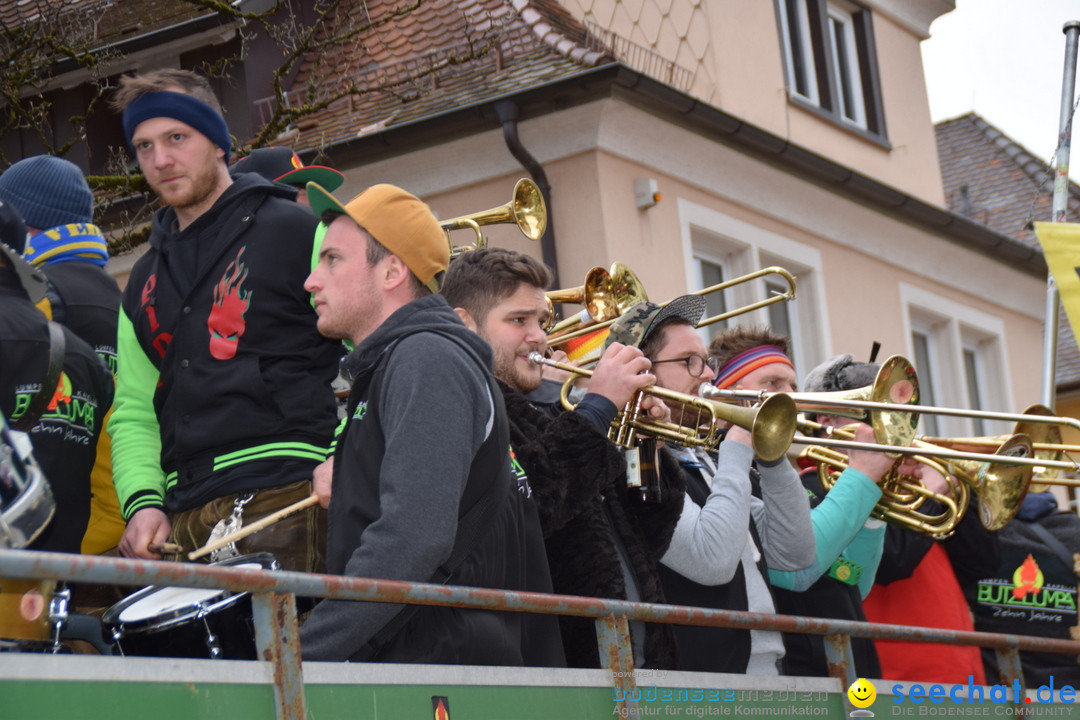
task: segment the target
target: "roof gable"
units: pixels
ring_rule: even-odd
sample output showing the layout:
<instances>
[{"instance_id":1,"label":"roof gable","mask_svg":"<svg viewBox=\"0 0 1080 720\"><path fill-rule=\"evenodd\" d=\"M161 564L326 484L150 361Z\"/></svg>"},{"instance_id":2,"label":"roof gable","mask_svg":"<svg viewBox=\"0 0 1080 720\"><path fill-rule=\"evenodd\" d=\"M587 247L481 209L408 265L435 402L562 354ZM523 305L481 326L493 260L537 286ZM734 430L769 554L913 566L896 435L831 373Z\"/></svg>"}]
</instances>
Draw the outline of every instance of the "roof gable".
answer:
<instances>
[{"instance_id":1,"label":"roof gable","mask_svg":"<svg viewBox=\"0 0 1080 720\"><path fill-rule=\"evenodd\" d=\"M949 209L1042 252L1031 222L1052 220L1052 204L1055 174L1052 168L974 112L935 125L944 188ZM1080 350L1067 317L1062 312L1059 319L1056 379L1058 387L1080 384ZM1067 216L1072 223L1080 220L1080 188L1070 181Z\"/></svg>"},{"instance_id":2,"label":"roof gable","mask_svg":"<svg viewBox=\"0 0 1080 720\"><path fill-rule=\"evenodd\" d=\"M954 119L941 122L935 126L943 184L949 209L1029 246L1039 248L1030 223L1034 221L1050 221L1054 180L1054 169L976 114L969 113ZM1075 183L1070 183L1068 215L1075 218L1080 214L1080 191Z\"/></svg>"}]
</instances>

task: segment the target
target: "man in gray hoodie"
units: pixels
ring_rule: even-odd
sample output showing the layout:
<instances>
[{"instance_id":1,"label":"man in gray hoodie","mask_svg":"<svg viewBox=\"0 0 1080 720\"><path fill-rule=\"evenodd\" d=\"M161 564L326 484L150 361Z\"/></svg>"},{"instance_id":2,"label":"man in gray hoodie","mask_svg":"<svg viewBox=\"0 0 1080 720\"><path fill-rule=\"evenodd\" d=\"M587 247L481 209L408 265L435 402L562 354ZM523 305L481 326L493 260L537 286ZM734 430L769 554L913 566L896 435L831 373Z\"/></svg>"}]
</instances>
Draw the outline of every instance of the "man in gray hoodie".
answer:
<instances>
[{"instance_id":1,"label":"man in gray hoodie","mask_svg":"<svg viewBox=\"0 0 1080 720\"><path fill-rule=\"evenodd\" d=\"M510 468L508 428L501 395L491 375L492 350L463 324L436 290L449 261L449 246L433 214L418 198L392 185L375 185L344 205L314 182L307 187L313 210L329 226L316 267L304 286L314 297L319 329L326 336L350 340L355 346L342 365L352 384L345 424L333 458L331 496L322 473L316 474L316 489L328 504L327 569L334 574L520 590L529 586L524 507ZM325 600L317 605L300 630L303 659L501 665L524 664L522 615L463 609Z\"/></svg>"}]
</instances>

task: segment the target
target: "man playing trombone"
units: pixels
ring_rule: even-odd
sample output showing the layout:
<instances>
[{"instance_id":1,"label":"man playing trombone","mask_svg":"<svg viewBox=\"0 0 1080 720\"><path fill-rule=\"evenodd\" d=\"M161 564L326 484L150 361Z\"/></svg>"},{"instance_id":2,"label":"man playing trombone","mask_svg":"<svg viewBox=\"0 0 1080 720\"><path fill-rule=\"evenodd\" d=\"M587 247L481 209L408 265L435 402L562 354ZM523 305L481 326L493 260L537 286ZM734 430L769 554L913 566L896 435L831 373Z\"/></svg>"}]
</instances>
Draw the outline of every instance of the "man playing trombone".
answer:
<instances>
[{"instance_id":1,"label":"man playing trombone","mask_svg":"<svg viewBox=\"0 0 1080 720\"><path fill-rule=\"evenodd\" d=\"M684 605L770 613L776 612L766 579L767 567L795 571L814 562L814 541L807 498L791 465L783 458L769 462L755 459L751 432L732 424L715 454L699 448L675 448L687 477L687 497L670 547L661 562L667 601ZM654 303L640 303L614 322L608 340L639 346L653 364L659 387L697 396L699 384L713 380L719 367L708 355L704 342L696 327L705 309L705 299L697 295L674 299L668 306L694 306L696 311L671 315ZM681 668L693 670L776 675L785 650L779 633L766 631L676 626ZM672 421L686 423L679 408L674 408ZM760 498L751 490L760 483Z\"/></svg>"},{"instance_id":2,"label":"man playing trombone","mask_svg":"<svg viewBox=\"0 0 1080 720\"><path fill-rule=\"evenodd\" d=\"M801 475L812 505L811 516L815 537L816 555L814 564L797 572L785 572L769 569L778 611L785 614L865 621L861 600L870 592L881 556L885 532L885 523L869 516L883 494L879 482L896 462L883 452L852 450L847 458L847 467L826 495L819 482L817 466L808 467ZM789 674L803 676L829 676L823 637L814 635L784 634L786 670ZM775 346L786 352L788 340L763 328L734 328L715 337L710 347L730 366L735 366L737 357L754 347ZM862 638L851 638L855 673L860 677L880 677L880 666L873 642ZM771 371L746 375L732 385L749 390L773 390L767 383L777 372L794 374L792 370L779 365ZM845 378L850 390L874 382L878 366L865 363L851 367ZM808 391L820 391L824 365L813 369L804 380ZM872 443L874 439L871 427L859 422L854 435L861 442ZM817 422L830 425L849 424L852 420L832 416L816 415ZM906 461L905 472L916 473L917 463ZM787 383L785 390L794 391L793 384Z\"/></svg>"},{"instance_id":3,"label":"man playing trombone","mask_svg":"<svg viewBox=\"0 0 1080 720\"><path fill-rule=\"evenodd\" d=\"M526 395L540 386L542 366L530 361L528 355L546 350L544 327L548 312L544 290L551 282L550 270L530 256L499 248L484 248L461 254L451 265L441 291L467 325L490 343L495 356L495 373L506 402L515 466L527 478L540 513L555 592L648 602L665 602L656 565L666 549L683 504L682 478L676 462L668 462L660 469L665 484L661 503L643 503L629 497L623 452L606 437L615 414L640 390L654 383L649 362L637 348L612 344L596 366L586 395L573 412L562 412L553 417L533 405ZM676 668L672 625L633 622L630 628L636 667ZM591 620L562 616L560 622L568 666L598 667L599 655Z\"/></svg>"},{"instance_id":4,"label":"man playing trombone","mask_svg":"<svg viewBox=\"0 0 1080 720\"><path fill-rule=\"evenodd\" d=\"M777 592L779 605L786 613L965 630L973 630L969 609L962 595L955 567L974 576L998 557L996 536L982 528L975 512L965 513L952 538L940 544L925 532L894 524L875 529L873 519L852 540L838 560L853 564L849 574L833 570L804 593ZM852 638L852 647L859 675L911 681L924 680L965 683L971 674L977 684L985 681L977 647L931 645L877 641L870 650L871 641ZM856 362L849 353L829 359L808 373L805 382L808 393L839 393L865 387L874 382L879 364ZM859 517L865 518L872 495L858 488L857 478L846 469L813 512L829 512L827 503L840 491L848 512L846 518L829 524L835 533ZM933 467L908 456L885 480L897 477L920 484L931 494L940 497L951 494L946 478ZM800 667L800 674L823 674L824 652L820 639L809 636L786 636L790 648L810 656L811 667ZM848 460L849 467L859 467L868 478L880 483L883 476L875 475L859 463L864 451L851 450ZM818 499L823 493L817 471L803 476L808 490ZM918 510L929 519L944 509L929 497ZM817 414L817 422L834 427L851 422L840 416ZM867 458L887 467L894 462L882 452L867 451ZM841 573L853 577L858 564L864 566L856 586L846 585ZM869 442L866 425L856 439ZM880 563L872 559L874 550L880 555Z\"/></svg>"}]
</instances>

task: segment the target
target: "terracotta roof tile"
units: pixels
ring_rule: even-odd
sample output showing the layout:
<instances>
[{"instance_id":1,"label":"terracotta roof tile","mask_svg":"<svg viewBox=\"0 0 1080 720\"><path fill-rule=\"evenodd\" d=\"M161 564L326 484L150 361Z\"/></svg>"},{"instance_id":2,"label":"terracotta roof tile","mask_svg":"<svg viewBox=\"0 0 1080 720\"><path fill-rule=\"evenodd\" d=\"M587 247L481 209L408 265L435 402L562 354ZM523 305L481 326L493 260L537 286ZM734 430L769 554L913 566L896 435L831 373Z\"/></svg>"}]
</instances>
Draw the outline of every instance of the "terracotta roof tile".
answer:
<instances>
[{"instance_id":1,"label":"terracotta roof tile","mask_svg":"<svg viewBox=\"0 0 1080 720\"><path fill-rule=\"evenodd\" d=\"M613 60L608 54L592 49L599 45L555 0L433 0L359 38L352 46L305 59L289 97L291 103L300 100L312 76L340 78L323 83L324 87L346 87L352 82L361 90L348 101L339 101L305 119L274 143L291 145L300 150L320 147L462 107L575 73L590 66ZM396 0L369 0L367 7L371 20L376 23L397 5ZM267 117L272 98L258 101Z\"/></svg>"},{"instance_id":2,"label":"terracotta roof tile","mask_svg":"<svg viewBox=\"0 0 1080 720\"><path fill-rule=\"evenodd\" d=\"M976 114L971 113L939 123L935 126L943 183L949 209L1029 246L1041 250L1029 222L1051 220L1054 173L1052 168ZM1062 312L1059 325L1056 376L1058 386L1080 382L1080 350L1066 316ZM1080 187L1071 182L1066 215L1071 222L1080 221Z\"/></svg>"},{"instance_id":3,"label":"terracotta roof tile","mask_svg":"<svg viewBox=\"0 0 1080 720\"><path fill-rule=\"evenodd\" d=\"M983 224L1000 233L1032 247L1039 247L1029 222L1049 220L1054 179L1052 168L973 112L936 125L937 143L945 193L949 209ZM1070 217L1080 217L1080 189L1072 183L1068 211Z\"/></svg>"}]
</instances>

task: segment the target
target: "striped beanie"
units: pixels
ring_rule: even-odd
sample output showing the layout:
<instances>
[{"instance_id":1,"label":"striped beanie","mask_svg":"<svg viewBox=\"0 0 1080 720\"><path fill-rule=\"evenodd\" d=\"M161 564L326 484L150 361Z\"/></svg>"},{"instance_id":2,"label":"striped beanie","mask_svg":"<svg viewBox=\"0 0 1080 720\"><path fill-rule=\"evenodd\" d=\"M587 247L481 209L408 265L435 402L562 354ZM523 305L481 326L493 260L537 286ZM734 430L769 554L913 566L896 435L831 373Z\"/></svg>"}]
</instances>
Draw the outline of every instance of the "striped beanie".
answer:
<instances>
[{"instance_id":1,"label":"striped beanie","mask_svg":"<svg viewBox=\"0 0 1080 720\"><path fill-rule=\"evenodd\" d=\"M41 230L69 224L91 223L93 213L93 195L81 170L75 164L61 158L47 155L38 155L21 160L0 174L0 201L10 203L20 214L28 227Z\"/></svg>"}]
</instances>

